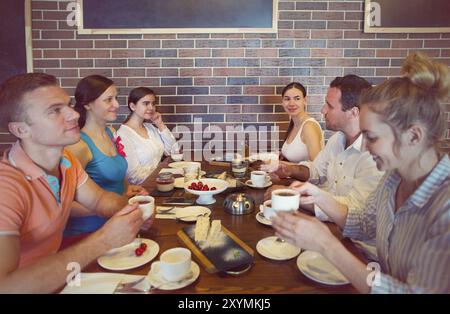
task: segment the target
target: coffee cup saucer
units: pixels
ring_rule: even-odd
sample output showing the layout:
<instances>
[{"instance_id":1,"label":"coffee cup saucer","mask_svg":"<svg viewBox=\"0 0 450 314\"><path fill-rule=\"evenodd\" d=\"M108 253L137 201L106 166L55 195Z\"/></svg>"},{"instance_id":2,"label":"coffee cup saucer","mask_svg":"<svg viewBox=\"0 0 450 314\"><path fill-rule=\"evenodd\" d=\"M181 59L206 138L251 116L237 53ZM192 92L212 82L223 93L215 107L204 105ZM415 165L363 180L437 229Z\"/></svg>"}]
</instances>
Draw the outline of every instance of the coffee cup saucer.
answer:
<instances>
[{"instance_id":1,"label":"coffee cup saucer","mask_svg":"<svg viewBox=\"0 0 450 314\"><path fill-rule=\"evenodd\" d=\"M269 259L283 261L281 260L286 260L291 259L299 255L301 251L301 249L294 246L286 242L278 242L276 236L271 236L260 240L257 244L256 248L259 254Z\"/></svg>"},{"instance_id":2,"label":"coffee cup saucer","mask_svg":"<svg viewBox=\"0 0 450 314\"><path fill-rule=\"evenodd\" d=\"M267 219L264 215L262 211L259 211L256 215L256 220L260 223L264 225L271 226L272 224L271 220Z\"/></svg>"},{"instance_id":3,"label":"coffee cup saucer","mask_svg":"<svg viewBox=\"0 0 450 314\"><path fill-rule=\"evenodd\" d=\"M252 181L250 180L248 180L244 183L248 186L252 188L259 189L263 189L271 186L272 185L272 181L270 180L266 182L265 183L263 186L257 186L253 185Z\"/></svg>"},{"instance_id":4,"label":"coffee cup saucer","mask_svg":"<svg viewBox=\"0 0 450 314\"><path fill-rule=\"evenodd\" d=\"M175 290L183 288L187 286L196 281L200 273L200 269L197 263L191 260L191 267L190 274L184 279L177 281L172 282L165 279L162 275L160 268L160 261L155 261L152 265L147 277L151 285L156 288L162 290Z\"/></svg>"}]
</instances>

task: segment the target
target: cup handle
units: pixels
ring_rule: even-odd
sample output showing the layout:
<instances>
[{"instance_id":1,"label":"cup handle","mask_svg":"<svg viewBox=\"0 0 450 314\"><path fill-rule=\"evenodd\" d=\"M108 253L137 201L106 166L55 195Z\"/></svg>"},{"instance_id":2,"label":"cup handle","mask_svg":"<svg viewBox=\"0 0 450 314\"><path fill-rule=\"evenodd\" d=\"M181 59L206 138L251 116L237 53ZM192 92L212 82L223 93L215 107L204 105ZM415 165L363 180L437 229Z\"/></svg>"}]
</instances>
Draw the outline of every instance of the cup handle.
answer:
<instances>
[{"instance_id":1,"label":"cup handle","mask_svg":"<svg viewBox=\"0 0 450 314\"><path fill-rule=\"evenodd\" d=\"M150 272L154 273L160 271L160 261L156 261L152 263L150 268Z\"/></svg>"}]
</instances>

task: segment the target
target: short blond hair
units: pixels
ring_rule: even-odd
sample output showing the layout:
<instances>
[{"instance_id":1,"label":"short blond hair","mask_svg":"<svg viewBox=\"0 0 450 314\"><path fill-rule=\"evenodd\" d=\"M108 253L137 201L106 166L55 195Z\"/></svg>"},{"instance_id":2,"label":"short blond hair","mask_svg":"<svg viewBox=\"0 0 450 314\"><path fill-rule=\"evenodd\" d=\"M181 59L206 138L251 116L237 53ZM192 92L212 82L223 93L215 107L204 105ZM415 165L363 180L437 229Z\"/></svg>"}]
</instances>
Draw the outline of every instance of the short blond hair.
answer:
<instances>
[{"instance_id":1,"label":"short blond hair","mask_svg":"<svg viewBox=\"0 0 450 314\"><path fill-rule=\"evenodd\" d=\"M433 61L423 54L415 53L407 57L401 69L403 76L389 79L376 86L370 88L362 93L360 101L361 107L366 106L371 110L381 116L382 120L390 126L395 136L396 144L398 144L400 134L405 131L414 123L419 123L427 129L426 139L429 146L434 146L437 150L443 137L445 127L444 110L441 103L449 94L450 90L450 76L448 67L446 65Z\"/></svg>"}]
</instances>

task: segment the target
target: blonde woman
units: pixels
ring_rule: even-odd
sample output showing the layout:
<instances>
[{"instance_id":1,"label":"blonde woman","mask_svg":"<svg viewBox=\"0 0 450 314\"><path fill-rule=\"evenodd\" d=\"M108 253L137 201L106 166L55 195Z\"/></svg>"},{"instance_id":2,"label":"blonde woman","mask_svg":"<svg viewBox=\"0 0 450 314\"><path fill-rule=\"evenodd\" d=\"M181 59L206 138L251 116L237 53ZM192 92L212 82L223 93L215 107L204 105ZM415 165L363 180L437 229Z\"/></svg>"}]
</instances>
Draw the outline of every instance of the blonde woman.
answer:
<instances>
[{"instance_id":1,"label":"blonde woman","mask_svg":"<svg viewBox=\"0 0 450 314\"><path fill-rule=\"evenodd\" d=\"M402 68L403 76L390 79L364 93L361 100L361 114L360 123L366 146L380 170L387 172L376 189L369 198L364 211L357 211L338 202L328 194L311 184L294 183L291 187L298 190L304 195L300 202L318 204L343 230L344 236L363 240L375 236L380 268L380 273L376 274L374 283L370 279L370 270L347 250L330 232L326 226L315 218L298 213L292 214L281 214L273 220L274 228L281 237L304 249L320 252L342 272L361 293L450 293L449 267L450 261L450 158L438 150L437 145L445 129L444 114L440 101L448 97L450 89L450 74L447 66L432 61L420 54L414 54L407 58Z\"/></svg>"}]
</instances>

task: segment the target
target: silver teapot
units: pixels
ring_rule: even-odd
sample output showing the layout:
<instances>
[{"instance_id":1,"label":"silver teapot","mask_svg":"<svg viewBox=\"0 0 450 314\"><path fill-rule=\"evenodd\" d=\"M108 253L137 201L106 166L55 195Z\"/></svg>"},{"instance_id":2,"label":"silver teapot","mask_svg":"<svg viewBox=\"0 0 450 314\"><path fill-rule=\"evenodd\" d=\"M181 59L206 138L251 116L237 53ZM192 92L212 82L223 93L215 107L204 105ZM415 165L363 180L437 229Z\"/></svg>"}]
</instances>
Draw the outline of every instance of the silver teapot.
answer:
<instances>
[{"instance_id":1,"label":"silver teapot","mask_svg":"<svg viewBox=\"0 0 450 314\"><path fill-rule=\"evenodd\" d=\"M225 200L223 205L225 211L233 215L242 215L252 213L255 209L255 202L252 196L244 193L235 193L227 196Z\"/></svg>"}]
</instances>

